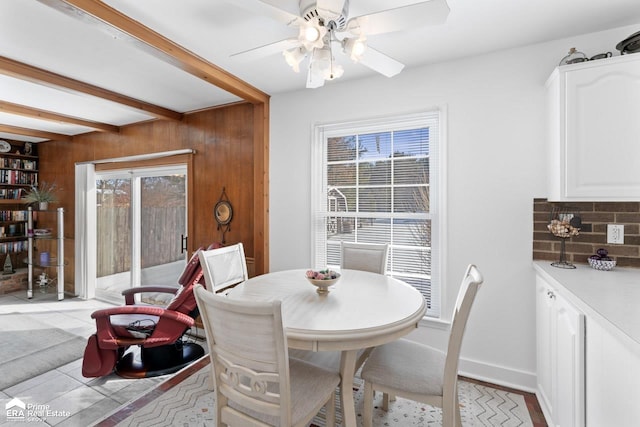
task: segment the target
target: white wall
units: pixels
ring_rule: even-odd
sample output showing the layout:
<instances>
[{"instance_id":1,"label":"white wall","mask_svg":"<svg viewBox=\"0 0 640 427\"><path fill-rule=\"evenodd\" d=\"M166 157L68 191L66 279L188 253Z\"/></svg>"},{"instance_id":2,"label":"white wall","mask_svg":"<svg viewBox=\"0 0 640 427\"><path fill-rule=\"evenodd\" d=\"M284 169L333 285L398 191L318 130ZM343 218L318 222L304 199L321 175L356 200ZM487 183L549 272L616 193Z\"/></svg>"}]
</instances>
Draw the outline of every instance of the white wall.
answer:
<instances>
[{"instance_id":1,"label":"white wall","mask_svg":"<svg viewBox=\"0 0 640 427\"><path fill-rule=\"evenodd\" d=\"M534 275L532 267L532 213L534 197L545 197L545 81L562 57L574 46L589 56L605 51L617 52L614 45L639 29L634 26L408 70L393 78L377 77L355 81L338 81L326 84L324 88L273 95L271 103L270 193L270 247L271 271L310 266L310 160L311 132L313 124L375 117L447 107L447 214L444 305L444 316L448 321L462 274L468 263L476 263L485 276L485 283L478 296L469 321L462 353L461 370L467 375L527 390L535 388L535 352ZM442 331L427 324L411 336L415 339L438 346L447 341ZM472 50L472 43L464 49Z\"/></svg>"}]
</instances>

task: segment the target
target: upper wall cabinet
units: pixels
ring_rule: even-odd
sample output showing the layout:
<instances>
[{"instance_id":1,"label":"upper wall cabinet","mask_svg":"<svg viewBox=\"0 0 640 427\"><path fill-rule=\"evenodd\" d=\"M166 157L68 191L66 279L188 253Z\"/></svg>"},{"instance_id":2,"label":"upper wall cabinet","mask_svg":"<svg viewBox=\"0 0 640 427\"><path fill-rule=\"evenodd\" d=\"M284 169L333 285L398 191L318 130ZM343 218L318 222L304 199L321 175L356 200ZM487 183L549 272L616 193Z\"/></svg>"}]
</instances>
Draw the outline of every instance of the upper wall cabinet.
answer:
<instances>
[{"instance_id":1,"label":"upper wall cabinet","mask_svg":"<svg viewBox=\"0 0 640 427\"><path fill-rule=\"evenodd\" d=\"M617 57L557 67L547 81L549 156L549 201L640 201L640 54Z\"/></svg>"}]
</instances>

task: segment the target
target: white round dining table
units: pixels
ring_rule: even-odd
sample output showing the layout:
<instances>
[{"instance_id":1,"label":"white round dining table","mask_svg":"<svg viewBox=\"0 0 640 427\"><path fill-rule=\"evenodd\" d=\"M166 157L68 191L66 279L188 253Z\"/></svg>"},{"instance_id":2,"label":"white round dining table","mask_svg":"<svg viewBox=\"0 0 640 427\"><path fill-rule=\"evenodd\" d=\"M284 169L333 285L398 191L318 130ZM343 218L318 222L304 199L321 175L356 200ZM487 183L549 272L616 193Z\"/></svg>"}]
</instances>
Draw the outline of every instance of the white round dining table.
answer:
<instances>
[{"instance_id":1,"label":"white round dining table","mask_svg":"<svg viewBox=\"0 0 640 427\"><path fill-rule=\"evenodd\" d=\"M426 312L425 300L417 289L401 281L385 275L355 270L342 270L340 280L329 288L329 294L316 293L317 288L309 283L305 276L305 269L274 272L254 277L233 288L228 294L228 298L267 301L277 299L282 301L282 317L289 348L316 352L327 351L340 351L341 399L344 426L357 426L353 393L353 382L359 350L377 346L397 339L414 330Z\"/></svg>"}]
</instances>

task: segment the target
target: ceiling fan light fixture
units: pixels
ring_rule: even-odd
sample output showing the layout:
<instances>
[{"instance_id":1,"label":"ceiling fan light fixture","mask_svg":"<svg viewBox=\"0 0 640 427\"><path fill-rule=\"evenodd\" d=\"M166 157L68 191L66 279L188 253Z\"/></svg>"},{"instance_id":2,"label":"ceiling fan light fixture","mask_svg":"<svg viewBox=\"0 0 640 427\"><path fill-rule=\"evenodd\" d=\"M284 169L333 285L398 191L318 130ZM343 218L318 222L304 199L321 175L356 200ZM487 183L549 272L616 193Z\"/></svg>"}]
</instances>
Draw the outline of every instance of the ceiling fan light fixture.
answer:
<instances>
[{"instance_id":1,"label":"ceiling fan light fixture","mask_svg":"<svg viewBox=\"0 0 640 427\"><path fill-rule=\"evenodd\" d=\"M321 66L324 68L330 64L331 60L331 52L329 46L324 47L319 49L314 49L313 54L313 63Z\"/></svg>"},{"instance_id":2,"label":"ceiling fan light fixture","mask_svg":"<svg viewBox=\"0 0 640 427\"><path fill-rule=\"evenodd\" d=\"M323 48L314 50L310 66L310 71L315 74L316 77L327 81L334 80L342 76L344 71L343 67L335 61L329 42Z\"/></svg>"},{"instance_id":3,"label":"ceiling fan light fixture","mask_svg":"<svg viewBox=\"0 0 640 427\"><path fill-rule=\"evenodd\" d=\"M342 43L344 53L348 55L355 62L361 61L360 60L367 49L366 38L362 37L357 38L345 38Z\"/></svg>"},{"instance_id":4,"label":"ceiling fan light fixture","mask_svg":"<svg viewBox=\"0 0 640 427\"><path fill-rule=\"evenodd\" d=\"M320 37L320 32L318 28L311 26L309 26L304 29L304 39L309 42L313 42L317 41Z\"/></svg>"},{"instance_id":5,"label":"ceiling fan light fixture","mask_svg":"<svg viewBox=\"0 0 640 427\"><path fill-rule=\"evenodd\" d=\"M343 75L344 71L343 67L339 64L336 63L332 61L331 64L322 71L324 79L329 81L334 80L339 78Z\"/></svg>"},{"instance_id":6,"label":"ceiling fan light fixture","mask_svg":"<svg viewBox=\"0 0 640 427\"><path fill-rule=\"evenodd\" d=\"M299 27L299 32L298 41L304 46L307 51L309 51L315 48L322 48L324 45L324 38L327 33L327 29L323 26L317 18L307 22Z\"/></svg>"},{"instance_id":7,"label":"ceiling fan light fixture","mask_svg":"<svg viewBox=\"0 0 640 427\"><path fill-rule=\"evenodd\" d=\"M300 64L306 56L306 51L304 51L302 47L297 47L290 50L283 51L283 54L288 65L292 67L292 68L296 73L300 73Z\"/></svg>"},{"instance_id":8,"label":"ceiling fan light fixture","mask_svg":"<svg viewBox=\"0 0 640 427\"><path fill-rule=\"evenodd\" d=\"M445 22L450 11L446 0L414 0L403 6L391 5L395 2L374 2L386 4L389 8L350 18L350 0L298 0L299 14L294 14L272 4L277 2L263 0L235 0L244 6L259 5L260 9L275 19L299 30L297 38L286 39L232 55L235 57L241 55L246 58L260 55L265 56L286 49L283 53L287 63L298 73L300 66L305 57L310 59L306 64L308 88L322 87L325 81L340 78L344 72L341 64L336 63L333 52L339 50L353 61L387 77L393 77L402 71L405 65L390 56L368 45L367 37L402 31L406 29L428 25L439 25Z\"/></svg>"}]
</instances>

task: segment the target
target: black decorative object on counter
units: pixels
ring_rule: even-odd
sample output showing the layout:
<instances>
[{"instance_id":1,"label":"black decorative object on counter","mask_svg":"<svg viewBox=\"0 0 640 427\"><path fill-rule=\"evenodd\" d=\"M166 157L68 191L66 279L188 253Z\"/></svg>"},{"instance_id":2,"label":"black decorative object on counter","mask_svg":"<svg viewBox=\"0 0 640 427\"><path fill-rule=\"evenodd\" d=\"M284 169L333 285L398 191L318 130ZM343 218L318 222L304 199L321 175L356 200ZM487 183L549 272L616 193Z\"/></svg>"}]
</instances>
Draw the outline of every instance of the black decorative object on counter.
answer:
<instances>
[{"instance_id":1,"label":"black decorative object on counter","mask_svg":"<svg viewBox=\"0 0 640 427\"><path fill-rule=\"evenodd\" d=\"M582 222L578 210L571 207L554 207L551 212L549 225L547 227L552 234L560 239L561 244L559 261L550 264L555 267L569 269L575 269L576 267L566 259L566 240L574 236L579 235L580 228L582 227Z\"/></svg>"}]
</instances>

